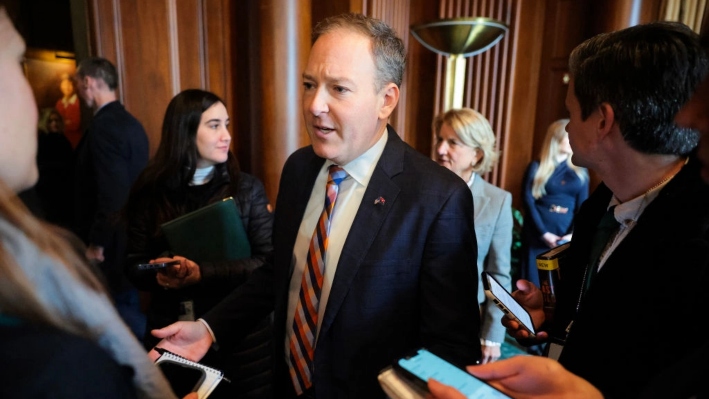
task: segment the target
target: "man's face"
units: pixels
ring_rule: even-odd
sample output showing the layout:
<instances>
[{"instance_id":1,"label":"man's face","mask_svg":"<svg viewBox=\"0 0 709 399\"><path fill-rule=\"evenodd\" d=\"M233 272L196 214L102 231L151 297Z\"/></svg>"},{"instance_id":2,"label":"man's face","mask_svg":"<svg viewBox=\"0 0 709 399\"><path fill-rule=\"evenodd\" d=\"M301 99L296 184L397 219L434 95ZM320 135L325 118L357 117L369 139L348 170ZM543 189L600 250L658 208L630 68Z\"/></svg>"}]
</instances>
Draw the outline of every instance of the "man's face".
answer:
<instances>
[{"instance_id":1,"label":"man's face","mask_svg":"<svg viewBox=\"0 0 709 399\"><path fill-rule=\"evenodd\" d=\"M565 104L569 114L569 122L565 128L568 133L569 144L573 152L572 161L575 165L590 168L594 168L591 159L591 151L594 147L594 142L595 136L594 132L595 128L595 118L597 111L584 121L582 118L581 106L574 92L574 81L572 77L568 86Z\"/></svg>"},{"instance_id":2,"label":"man's face","mask_svg":"<svg viewBox=\"0 0 709 399\"><path fill-rule=\"evenodd\" d=\"M25 51L25 46L24 42L15 29L4 8L0 7L0 179L15 191L21 191L33 185L36 181L38 173L35 161L37 144L37 125L38 115L37 108L32 91L24 75L21 65L21 60Z\"/></svg>"},{"instance_id":3,"label":"man's face","mask_svg":"<svg viewBox=\"0 0 709 399\"><path fill-rule=\"evenodd\" d=\"M94 107L94 97L91 88L93 84L94 79L88 76L82 76L77 73L75 80L75 86L80 98L84 101L86 106L90 108Z\"/></svg>"},{"instance_id":4,"label":"man's face","mask_svg":"<svg viewBox=\"0 0 709 399\"><path fill-rule=\"evenodd\" d=\"M709 183L709 78L705 78L705 80L700 84L691 98L681 109L675 117L675 121L677 125L698 130L700 134L700 140L697 152L697 156L702 164L702 169L701 174L705 182Z\"/></svg>"},{"instance_id":5,"label":"man's face","mask_svg":"<svg viewBox=\"0 0 709 399\"><path fill-rule=\"evenodd\" d=\"M304 119L315 153L340 165L345 165L365 152L380 138L385 129L386 121L392 110L385 107L385 92L391 83L377 93L375 83L376 70L371 50L370 39L361 34L345 29L338 29L320 36L313 46L303 76L303 93L302 102Z\"/></svg>"}]
</instances>

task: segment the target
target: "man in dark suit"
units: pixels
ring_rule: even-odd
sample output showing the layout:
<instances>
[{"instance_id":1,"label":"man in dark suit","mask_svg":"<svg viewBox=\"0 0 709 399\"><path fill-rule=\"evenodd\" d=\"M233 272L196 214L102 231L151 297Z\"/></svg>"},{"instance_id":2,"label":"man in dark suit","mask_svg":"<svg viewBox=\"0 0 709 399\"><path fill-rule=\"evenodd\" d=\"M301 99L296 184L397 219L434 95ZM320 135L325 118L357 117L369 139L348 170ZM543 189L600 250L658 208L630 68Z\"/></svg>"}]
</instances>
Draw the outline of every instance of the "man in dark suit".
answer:
<instances>
[{"instance_id":1,"label":"man in dark suit","mask_svg":"<svg viewBox=\"0 0 709 399\"><path fill-rule=\"evenodd\" d=\"M138 175L147 164L149 153L148 139L144 129L138 120L129 113L117 99L116 89L118 84L117 71L111 62L102 58L89 58L82 61L77 68L77 86L80 96L88 107L93 109L95 115L76 149L74 193L74 231L89 246L85 254L91 262L99 264L120 313L138 337L142 337L145 329L145 318L140 310L137 291L128 281L123 272L126 241L124 229L118 224L118 213L125 203L131 187Z\"/></svg>"},{"instance_id":2,"label":"man in dark suit","mask_svg":"<svg viewBox=\"0 0 709 399\"><path fill-rule=\"evenodd\" d=\"M557 354L559 363L612 397L632 397L665 369L709 342L707 334L701 326L687 322L709 309L709 272L709 188L701 180L699 163L691 154L700 139L695 131L677 126L672 118L690 97L707 71L709 60L696 35L687 26L677 23L652 23L592 37L573 50L569 63L571 78L565 103L571 116L567 128L575 164L594 170L604 180L582 206L574 221L574 234L568 254L561 268L562 281L559 286L553 323L545 323L540 291L529 282L520 281L514 294L529 310L542 332L536 338L545 341L550 335L550 354ZM526 331L513 331L517 338L528 338ZM517 324L505 319L508 326L515 330Z\"/></svg>"},{"instance_id":3,"label":"man in dark suit","mask_svg":"<svg viewBox=\"0 0 709 399\"><path fill-rule=\"evenodd\" d=\"M362 398L384 398L377 381L379 370L421 345L460 365L477 361L480 357L476 254L472 196L464 180L406 145L386 122L398 101L405 61L404 45L391 28L380 21L356 14L345 14L322 21L313 32L314 42L303 77L303 114L312 144L293 153L284 166L275 211L273 259L253 274L249 281L196 323L179 322L153 333L164 340L157 345L199 360L214 342L222 349L239 341L252 325L275 308L275 397ZM302 289L320 258L309 246L315 229L322 213L330 165L340 165L348 175L341 183L330 222L329 234L320 244L327 246L321 294L311 306L317 310L316 316L303 322L302 302L311 300L312 293ZM314 344L295 330L307 323ZM312 357L307 351L316 344Z\"/></svg>"},{"instance_id":4,"label":"man in dark suit","mask_svg":"<svg viewBox=\"0 0 709 399\"><path fill-rule=\"evenodd\" d=\"M604 397L603 393L587 381L570 372L554 360L542 357L525 356L512 358L489 364L469 367L470 372L516 397L560 397L594 399ZM647 398L709 398L709 386L706 382L706 361L709 356L709 343L705 338L700 347L691 342L692 347L682 358L666 365L661 371L653 375L646 385L629 385L634 397ZM700 140L695 155L701 164L701 174L705 184L709 184L709 77L705 77L673 120L681 127L694 129L700 133ZM636 316L629 309L626 316L629 322L628 333L618 339L627 343L636 339L636 334L642 334L649 327L641 322L635 324ZM434 381L428 384L436 399L463 399L462 395L453 388ZM671 295L666 284L655 286L641 286L643 293L642 300L658 291L663 295ZM685 327L666 323L672 334L682 338L689 336L687 329L692 324L703 324L692 321L686 321ZM709 51L709 8L704 17L701 39L703 48ZM697 320L708 314L705 304L697 307L687 303L691 310L696 312L690 320ZM656 277L664 278L670 275L670 269L678 270L687 265L678 262L668 265L668 272ZM614 376L618 384L629 384L625 372ZM702 292L707 290L701 286L707 281L696 283ZM681 284L680 290L693 289ZM677 341L677 346L685 346L684 342ZM709 209L709 203L704 202L703 206ZM689 338L694 339L701 335L695 334ZM659 354L652 349L651 356ZM701 265L703 269L706 275L706 265ZM680 270L679 277L684 276ZM663 316L657 316L661 321Z\"/></svg>"}]
</instances>

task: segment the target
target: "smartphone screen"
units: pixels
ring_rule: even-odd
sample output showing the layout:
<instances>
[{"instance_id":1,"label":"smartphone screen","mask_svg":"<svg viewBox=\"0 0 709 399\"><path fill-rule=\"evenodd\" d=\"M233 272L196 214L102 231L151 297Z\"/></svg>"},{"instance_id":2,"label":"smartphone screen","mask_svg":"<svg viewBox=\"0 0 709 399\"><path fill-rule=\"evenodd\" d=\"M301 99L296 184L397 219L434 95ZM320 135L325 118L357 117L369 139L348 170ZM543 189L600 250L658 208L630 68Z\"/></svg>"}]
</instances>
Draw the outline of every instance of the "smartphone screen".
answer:
<instances>
[{"instance_id":1,"label":"smartphone screen","mask_svg":"<svg viewBox=\"0 0 709 399\"><path fill-rule=\"evenodd\" d=\"M407 372L418 378L426 384L430 377L444 384L454 387L469 399L498 398L510 398L508 396L481 380L475 377L463 370L451 364L425 349L419 349L416 355L403 358L398 361L398 369L402 369Z\"/></svg>"},{"instance_id":2,"label":"smartphone screen","mask_svg":"<svg viewBox=\"0 0 709 399\"><path fill-rule=\"evenodd\" d=\"M536 334L533 322L530 315L498 281L489 273L483 272L481 275L483 279L483 284L486 296L492 300L507 316L513 318L519 323L532 335Z\"/></svg>"}]
</instances>

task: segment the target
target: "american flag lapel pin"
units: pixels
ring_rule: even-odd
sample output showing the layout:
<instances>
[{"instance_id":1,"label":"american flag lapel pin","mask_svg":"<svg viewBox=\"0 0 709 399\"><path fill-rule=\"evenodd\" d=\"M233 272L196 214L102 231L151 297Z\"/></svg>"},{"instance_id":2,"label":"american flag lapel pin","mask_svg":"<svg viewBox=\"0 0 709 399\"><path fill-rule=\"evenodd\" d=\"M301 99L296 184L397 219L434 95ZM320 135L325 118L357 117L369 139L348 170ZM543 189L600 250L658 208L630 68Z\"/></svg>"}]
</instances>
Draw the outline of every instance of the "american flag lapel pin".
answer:
<instances>
[{"instance_id":1,"label":"american flag lapel pin","mask_svg":"<svg viewBox=\"0 0 709 399\"><path fill-rule=\"evenodd\" d=\"M374 200L374 205L378 205L379 204L384 205L386 201L383 197L381 197L381 196Z\"/></svg>"}]
</instances>

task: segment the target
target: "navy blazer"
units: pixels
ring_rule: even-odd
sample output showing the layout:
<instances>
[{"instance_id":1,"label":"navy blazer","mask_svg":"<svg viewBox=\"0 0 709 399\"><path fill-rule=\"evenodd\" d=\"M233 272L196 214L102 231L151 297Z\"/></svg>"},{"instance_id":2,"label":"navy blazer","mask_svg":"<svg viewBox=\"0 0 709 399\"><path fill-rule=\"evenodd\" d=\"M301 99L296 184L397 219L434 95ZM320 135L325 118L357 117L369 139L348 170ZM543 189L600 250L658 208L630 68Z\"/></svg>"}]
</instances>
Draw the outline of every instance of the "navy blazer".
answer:
<instances>
[{"instance_id":1,"label":"navy blazer","mask_svg":"<svg viewBox=\"0 0 709 399\"><path fill-rule=\"evenodd\" d=\"M146 133L140 122L127 111L119 101L113 101L103 106L94 116L89 127L78 144L75 155L74 186L74 219L73 230L87 244L94 244L104 247L105 261L101 269L107 274L108 283L113 291L119 291L129 287L127 280L123 275L123 259L125 255L125 235L116 225L117 215L126 202L129 192L137 177L147 164L149 156L149 147Z\"/></svg>"},{"instance_id":2,"label":"navy blazer","mask_svg":"<svg viewBox=\"0 0 709 399\"><path fill-rule=\"evenodd\" d=\"M375 169L342 250L320 331L316 350L313 382L317 398L385 398L377 380L378 372L397 358L418 347L424 346L459 365L471 364L480 357L476 259L477 251L473 220L473 203L470 190L459 177L416 151L401 140L392 128L388 126L388 141ZM218 345L231 345L245 335L249 327L275 307L274 335L276 398L292 397L292 387L285 358L285 338L289 283L292 271L293 248L299 227L316 178L325 160L317 156L310 145L291 154L284 167L275 211L273 259L253 274L249 281L204 316L216 336ZM374 203L379 196L385 199L384 203Z\"/></svg>"}]
</instances>

